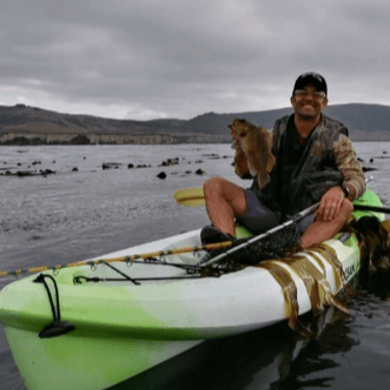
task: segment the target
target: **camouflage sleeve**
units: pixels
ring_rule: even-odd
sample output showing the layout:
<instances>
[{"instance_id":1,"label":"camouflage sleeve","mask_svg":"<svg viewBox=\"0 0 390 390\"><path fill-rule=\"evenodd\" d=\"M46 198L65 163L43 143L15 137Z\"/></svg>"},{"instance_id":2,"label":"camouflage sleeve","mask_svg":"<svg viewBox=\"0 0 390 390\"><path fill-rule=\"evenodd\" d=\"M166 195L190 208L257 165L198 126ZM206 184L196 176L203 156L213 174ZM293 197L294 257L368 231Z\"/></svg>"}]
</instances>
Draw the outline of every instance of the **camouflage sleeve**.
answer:
<instances>
[{"instance_id":1,"label":"camouflage sleeve","mask_svg":"<svg viewBox=\"0 0 390 390\"><path fill-rule=\"evenodd\" d=\"M340 134L336 141L333 143L332 148L333 155L335 159L336 164L344 179L344 184L351 186L355 189L355 198L359 197L364 193L366 185L365 184L365 179L361 164L358 160L355 149L353 148L352 143L350 138L342 134Z\"/></svg>"}]
</instances>

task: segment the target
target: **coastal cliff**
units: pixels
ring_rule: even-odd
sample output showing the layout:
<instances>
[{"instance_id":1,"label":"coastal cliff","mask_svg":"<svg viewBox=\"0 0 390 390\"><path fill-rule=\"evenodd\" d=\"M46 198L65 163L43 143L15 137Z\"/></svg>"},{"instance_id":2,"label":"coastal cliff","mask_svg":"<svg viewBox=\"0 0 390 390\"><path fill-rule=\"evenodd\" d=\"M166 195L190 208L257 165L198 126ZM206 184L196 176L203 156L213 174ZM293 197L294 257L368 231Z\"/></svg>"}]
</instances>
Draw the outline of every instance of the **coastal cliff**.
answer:
<instances>
[{"instance_id":1,"label":"coastal cliff","mask_svg":"<svg viewBox=\"0 0 390 390\"><path fill-rule=\"evenodd\" d=\"M124 120L113 119L84 115L76 115L64 114L19 104L14 106L0 106L0 145L79 144L167 144L190 143L230 143L230 131L227 125L237 118L245 119L257 125L261 125L267 128L272 128L274 121L284 115L292 113L292 108L287 108L267 111L224 114L206 113L188 120L174 119L161 119L146 121ZM345 124L353 141L390 141L390 132L387 126L390 115L390 107L370 104L347 104L330 106L326 108L325 114Z\"/></svg>"}]
</instances>

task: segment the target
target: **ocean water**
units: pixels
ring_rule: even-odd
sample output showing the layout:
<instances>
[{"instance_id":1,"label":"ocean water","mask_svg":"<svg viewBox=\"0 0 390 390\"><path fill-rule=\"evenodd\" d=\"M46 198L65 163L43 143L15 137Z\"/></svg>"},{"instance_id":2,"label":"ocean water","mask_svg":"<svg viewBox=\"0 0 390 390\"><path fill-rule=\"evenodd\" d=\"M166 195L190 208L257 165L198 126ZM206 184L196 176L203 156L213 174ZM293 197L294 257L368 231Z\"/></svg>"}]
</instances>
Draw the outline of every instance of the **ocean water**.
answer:
<instances>
[{"instance_id":1,"label":"ocean water","mask_svg":"<svg viewBox=\"0 0 390 390\"><path fill-rule=\"evenodd\" d=\"M201 186L209 177L219 175L246 187L250 183L236 177L231 166L233 154L229 144L215 145L123 145L8 147L0 147L0 271L70 262L97 256L134 245L201 227L209 222L203 208L182 208L173 201L172 194L178 188ZM301 340L283 324L232 338L205 343L149 371L118 385L114 389L230 389L234 390L265 389L320 389L390 389L390 304L387 298L390 294L390 282L373 283L376 288L348 298L352 313L349 317L330 308L317 318L304 318L316 331L317 337L312 341ZM390 207L390 143L368 142L354 145L370 180L369 185L381 198ZM0 329L0 389L24 389L1 328ZM0 288L12 281L12 277L0 279ZM13 176L17 171L35 173L30 176ZM170 166L161 166L169 159L178 163ZM166 174L165 180L157 177L161 171ZM42 175L47 169L56 173ZM110 169L103 169L103 164L109 165Z\"/></svg>"}]
</instances>

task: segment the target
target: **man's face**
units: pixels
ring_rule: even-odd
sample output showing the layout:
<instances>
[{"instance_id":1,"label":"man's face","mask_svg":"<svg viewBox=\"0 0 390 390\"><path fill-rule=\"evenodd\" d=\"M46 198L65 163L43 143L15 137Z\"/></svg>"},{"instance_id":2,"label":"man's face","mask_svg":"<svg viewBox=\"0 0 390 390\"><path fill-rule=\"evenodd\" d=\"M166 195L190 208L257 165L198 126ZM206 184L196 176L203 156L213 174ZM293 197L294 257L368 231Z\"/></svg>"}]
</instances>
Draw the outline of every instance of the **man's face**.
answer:
<instances>
[{"instance_id":1,"label":"man's face","mask_svg":"<svg viewBox=\"0 0 390 390\"><path fill-rule=\"evenodd\" d=\"M315 86L311 84L307 84L303 89L295 91L294 95L291 98L291 103L293 107L296 114L305 118L314 118L320 115L325 107L327 106L327 99L324 93L317 90Z\"/></svg>"}]
</instances>

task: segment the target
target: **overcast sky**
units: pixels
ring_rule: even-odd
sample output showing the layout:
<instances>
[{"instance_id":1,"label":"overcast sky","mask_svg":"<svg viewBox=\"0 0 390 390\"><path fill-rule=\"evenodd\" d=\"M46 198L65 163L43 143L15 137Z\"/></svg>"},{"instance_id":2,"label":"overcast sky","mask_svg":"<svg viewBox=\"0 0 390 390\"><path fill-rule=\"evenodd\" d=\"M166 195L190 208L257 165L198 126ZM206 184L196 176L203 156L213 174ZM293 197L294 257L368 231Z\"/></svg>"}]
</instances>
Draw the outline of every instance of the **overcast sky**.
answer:
<instances>
[{"instance_id":1,"label":"overcast sky","mask_svg":"<svg viewBox=\"0 0 390 390\"><path fill-rule=\"evenodd\" d=\"M65 113L87 114L120 119L190 118L207 112L226 113L269 110L288 106L294 82L299 74L313 70L322 74L328 82L329 104L358 102L390 105L390 2L385 0L117 0L2 0L0 4L0 105L14 105L19 103Z\"/></svg>"}]
</instances>

